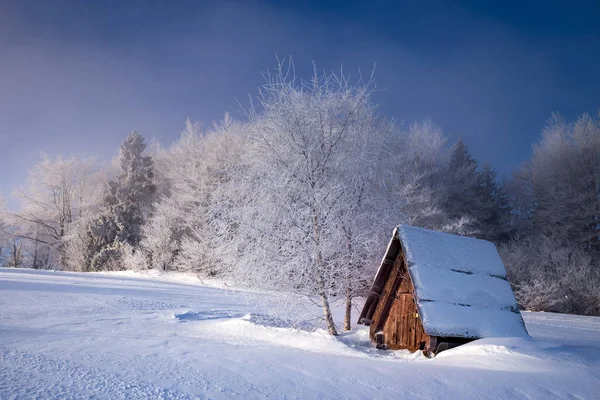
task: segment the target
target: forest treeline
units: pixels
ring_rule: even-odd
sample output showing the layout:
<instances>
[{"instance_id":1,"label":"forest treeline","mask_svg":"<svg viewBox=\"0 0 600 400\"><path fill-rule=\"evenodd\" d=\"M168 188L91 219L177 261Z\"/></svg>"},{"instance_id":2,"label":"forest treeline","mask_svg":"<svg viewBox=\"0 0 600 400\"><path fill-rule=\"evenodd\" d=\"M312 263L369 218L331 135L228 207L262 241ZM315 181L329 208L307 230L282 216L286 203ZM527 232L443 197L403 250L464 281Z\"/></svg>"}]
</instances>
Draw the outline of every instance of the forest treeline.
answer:
<instances>
[{"instance_id":1,"label":"forest treeline","mask_svg":"<svg viewBox=\"0 0 600 400\"><path fill-rule=\"evenodd\" d=\"M0 266L86 271L155 269L193 272L202 276L227 278L243 286L303 294L319 301L329 332L338 333L329 309L331 301L346 301L347 313L344 329L349 329L353 297L363 295L370 284L393 228L401 223L477 237L497 243L521 308L600 316L600 117L583 115L573 122L553 117L542 132L530 158L507 180L499 179L493 167L475 160L462 140L452 144L432 121L401 124L381 115L371 98L376 86L373 79L351 82L343 75L316 72L310 81L295 78L292 64L285 63L265 75L266 80L240 122L229 117L207 129L188 121L180 139L167 148L147 143L137 131L127 135L113 164L102 167L91 157L45 157L31 169L28 182L14 194L22 208L14 212L4 209L0 223Z\"/></svg>"}]
</instances>

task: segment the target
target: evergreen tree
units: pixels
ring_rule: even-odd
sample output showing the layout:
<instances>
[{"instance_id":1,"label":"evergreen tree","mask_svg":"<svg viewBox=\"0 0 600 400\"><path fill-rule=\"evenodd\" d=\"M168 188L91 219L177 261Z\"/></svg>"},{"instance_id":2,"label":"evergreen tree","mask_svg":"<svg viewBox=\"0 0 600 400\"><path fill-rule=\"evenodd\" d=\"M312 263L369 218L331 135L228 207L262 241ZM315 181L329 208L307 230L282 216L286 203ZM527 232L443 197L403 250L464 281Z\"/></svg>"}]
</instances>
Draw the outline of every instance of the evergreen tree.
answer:
<instances>
[{"instance_id":1,"label":"evergreen tree","mask_svg":"<svg viewBox=\"0 0 600 400\"><path fill-rule=\"evenodd\" d=\"M152 158L143 155L146 145L142 136L133 130L121 145L120 160L122 171L116 182L109 182L109 190L107 198L109 209L114 216L117 227L117 240L135 247L139 246L142 225L149 214L154 195L156 191L153 181L154 171Z\"/></svg>"},{"instance_id":2,"label":"evergreen tree","mask_svg":"<svg viewBox=\"0 0 600 400\"><path fill-rule=\"evenodd\" d=\"M494 241L505 240L509 234L509 225L510 207L508 199L508 195L504 184L497 182L497 173L490 165L486 163L478 175L479 184L478 185L478 209L474 210L479 230L483 238Z\"/></svg>"},{"instance_id":3,"label":"evergreen tree","mask_svg":"<svg viewBox=\"0 0 600 400\"><path fill-rule=\"evenodd\" d=\"M480 180L477 170L479 164L472 157L465 143L460 138L452 149L448 169L446 186L448 191L444 207L447 215L450 219L457 219L464 216L470 216L476 220L480 206L478 192Z\"/></svg>"},{"instance_id":4,"label":"evergreen tree","mask_svg":"<svg viewBox=\"0 0 600 400\"><path fill-rule=\"evenodd\" d=\"M141 229L149 214L156 190L153 181L154 171L152 158L143 155L146 145L142 136L133 130L121 145L120 152L120 162L122 171L115 181L108 181L105 187L103 200L104 206L104 212L98 217L90 222L87 229L86 260L88 269L92 270L120 268L119 261L120 256L125 246L138 247L141 239Z\"/></svg>"}]
</instances>

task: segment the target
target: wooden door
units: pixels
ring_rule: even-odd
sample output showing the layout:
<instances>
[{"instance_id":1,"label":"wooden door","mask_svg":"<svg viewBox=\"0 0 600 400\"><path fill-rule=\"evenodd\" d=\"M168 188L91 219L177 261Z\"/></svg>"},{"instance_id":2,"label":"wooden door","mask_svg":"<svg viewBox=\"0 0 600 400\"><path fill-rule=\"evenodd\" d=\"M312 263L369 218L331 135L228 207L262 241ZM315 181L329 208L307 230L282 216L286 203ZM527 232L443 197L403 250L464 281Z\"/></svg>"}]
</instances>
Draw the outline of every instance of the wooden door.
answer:
<instances>
[{"instance_id":1,"label":"wooden door","mask_svg":"<svg viewBox=\"0 0 600 400\"><path fill-rule=\"evenodd\" d=\"M414 351L419 349L423 334L422 326L419 317L413 295L405 292L401 294L398 294L397 299L401 311L400 316L396 325L397 335L400 340L399 344L402 347Z\"/></svg>"},{"instance_id":2,"label":"wooden door","mask_svg":"<svg viewBox=\"0 0 600 400\"><path fill-rule=\"evenodd\" d=\"M388 348L393 349L407 349L411 351L419 350L421 346L421 342L426 341L427 337L422 328L413 295L409 293L397 293L394 300L384 331L385 338Z\"/></svg>"}]
</instances>

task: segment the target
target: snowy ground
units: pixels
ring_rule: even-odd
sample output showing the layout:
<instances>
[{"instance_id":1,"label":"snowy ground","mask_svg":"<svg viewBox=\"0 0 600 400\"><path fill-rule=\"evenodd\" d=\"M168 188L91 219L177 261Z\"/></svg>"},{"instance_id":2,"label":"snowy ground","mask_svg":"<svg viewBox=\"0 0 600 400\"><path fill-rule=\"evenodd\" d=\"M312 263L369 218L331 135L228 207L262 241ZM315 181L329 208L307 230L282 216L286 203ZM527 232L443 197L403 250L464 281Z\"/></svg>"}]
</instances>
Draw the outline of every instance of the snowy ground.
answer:
<instances>
[{"instance_id":1,"label":"snowy ground","mask_svg":"<svg viewBox=\"0 0 600 400\"><path fill-rule=\"evenodd\" d=\"M403 352L383 352L370 348L364 328L335 340L321 332L308 332L281 328L285 321L266 314L269 308L249 301L243 291L185 283L185 277L145 277L132 274L82 274L0 269L0 398L105 398L109 399L186 398L242 399L265 398L337 399L342 398L426 398L486 399L519 398L600 398L600 318L538 313L523 313L532 339L486 339L448 351L431 360Z\"/></svg>"}]
</instances>

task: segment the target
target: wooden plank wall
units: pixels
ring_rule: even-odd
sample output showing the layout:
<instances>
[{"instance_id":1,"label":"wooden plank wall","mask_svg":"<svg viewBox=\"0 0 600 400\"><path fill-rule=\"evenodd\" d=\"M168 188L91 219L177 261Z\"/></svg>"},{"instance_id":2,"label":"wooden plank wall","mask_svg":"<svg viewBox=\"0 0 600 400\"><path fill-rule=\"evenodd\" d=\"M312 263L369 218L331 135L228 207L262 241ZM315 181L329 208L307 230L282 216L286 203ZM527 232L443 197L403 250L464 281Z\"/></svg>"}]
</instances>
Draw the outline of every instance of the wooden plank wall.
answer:
<instances>
[{"instance_id":1,"label":"wooden plank wall","mask_svg":"<svg viewBox=\"0 0 600 400\"><path fill-rule=\"evenodd\" d=\"M411 351L417 351L421 346L421 342L425 342L427 348L429 340L428 335L424 332L420 318L417 309L413 286L409 275L403 262L402 262L398 273L402 275L401 281L395 293L391 293L392 301L388 315L383 327L384 341L388 349L407 349Z\"/></svg>"},{"instance_id":2,"label":"wooden plank wall","mask_svg":"<svg viewBox=\"0 0 600 400\"><path fill-rule=\"evenodd\" d=\"M397 289L402 278L401 275L401 266L403 258L400 252L390 272L382 292L381 297L378 303L372 318L372 322L370 326L370 335L372 340L375 340L375 334L383 329L383 328L392 305L392 298L393 294Z\"/></svg>"},{"instance_id":3,"label":"wooden plank wall","mask_svg":"<svg viewBox=\"0 0 600 400\"><path fill-rule=\"evenodd\" d=\"M401 247L398 238L394 237L391 242L376 275L372 288L367 298L362 311L358 319L358 324L370 325L377 307L382 296L383 290L396 260Z\"/></svg>"}]
</instances>

